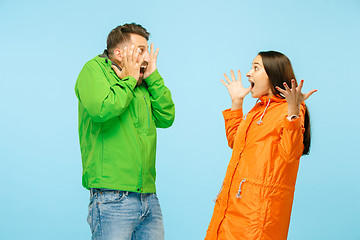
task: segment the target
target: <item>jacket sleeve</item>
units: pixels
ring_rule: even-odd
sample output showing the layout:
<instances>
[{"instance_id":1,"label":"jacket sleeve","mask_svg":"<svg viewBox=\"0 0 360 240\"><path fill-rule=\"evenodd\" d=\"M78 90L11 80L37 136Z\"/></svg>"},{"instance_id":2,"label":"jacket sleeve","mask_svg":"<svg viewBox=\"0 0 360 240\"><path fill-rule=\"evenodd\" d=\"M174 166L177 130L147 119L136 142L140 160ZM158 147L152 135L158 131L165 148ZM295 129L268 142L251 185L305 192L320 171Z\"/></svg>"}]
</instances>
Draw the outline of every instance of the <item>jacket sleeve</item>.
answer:
<instances>
[{"instance_id":1,"label":"jacket sleeve","mask_svg":"<svg viewBox=\"0 0 360 240\"><path fill-rule=\"evenodd\" d=\"M175 117L175 106L172 100L170 91L164 84L164 80L156 69L149 77L144 80L148 86L148 90L150 93L150 98L153 116L155 121L156 127L161 128L165 128L169 127L173 124Z\"/></svg>"},{"instance_id":2,"label":"jacket sleeve","mask_svg":"<svg viewBox=\"0 0 360 240\"><path fill-rule=\"evenodd\" d=\"M121 115L128 106L133 97L133 90L137 83L136 79L132 77L127 77L122 80L116 80L110 81L106 76L104 71L96 61L89 61L83 68L78 77L75 88L76 94L80 103L95 122L104 122L113 117Z\"/></svg>"},{"instance_id":3,"label":"jacket sleeve","mask_svg":"<svg viewBox=\"0 0 360 240\"><path fill-rule=\"evenodd\" d=\"M282 131L280 137L280 141L279 148L280 156L287 162L291 162L299 159L302 155L304 149L303 140L303 134L305 130L304 125L304 116L305 110L303 106L301 106L301 112L299 118L291 121L288 120L287 117L284 117Z\"/></svg>"},{"instance_id":4,"label":"jacket sleeve","mask_svg":"<svg viewBox=\"0 0 360 240\"><path fill-rule=\"evenodd\" d=\"M228 145L232 150L233 148L233 146L235 137L238 127L240 124L243 118L243 114L242 107L241 109L235 110L228 109L224 111L223 112L225 123L226 136L228 141Z\"/></svg>"}]
</instances>

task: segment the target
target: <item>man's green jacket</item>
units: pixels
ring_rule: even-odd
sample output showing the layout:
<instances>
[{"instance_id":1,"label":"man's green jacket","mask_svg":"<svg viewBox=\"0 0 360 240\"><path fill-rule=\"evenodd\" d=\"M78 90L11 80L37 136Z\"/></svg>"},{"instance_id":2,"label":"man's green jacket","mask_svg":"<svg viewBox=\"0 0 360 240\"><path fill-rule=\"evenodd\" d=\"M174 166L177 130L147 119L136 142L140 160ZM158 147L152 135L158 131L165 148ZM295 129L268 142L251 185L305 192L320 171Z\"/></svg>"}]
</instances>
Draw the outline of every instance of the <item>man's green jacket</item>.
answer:
<instances>
[{"instance_id":1,"label":"man's green jacket","mask_svg":"<svg viewBox=\"0 0 360 240\"><path fill-rule=\"evenodd\" d=\"M112 63L108 58L98 56L85 64L78 77L75 88L76 95L79 101L78 107L79 111L79 135L83 169L82 183L85 188L101 188L146 193L156 193L155 183L156 173L155 168L156 146L156 128L166 128L172 125L175 115L175 109L170 92L157 70L148 77L142 85L137 86L137 80L130 76L120 80L111 67Z\"/></svg>"}]
</instances>

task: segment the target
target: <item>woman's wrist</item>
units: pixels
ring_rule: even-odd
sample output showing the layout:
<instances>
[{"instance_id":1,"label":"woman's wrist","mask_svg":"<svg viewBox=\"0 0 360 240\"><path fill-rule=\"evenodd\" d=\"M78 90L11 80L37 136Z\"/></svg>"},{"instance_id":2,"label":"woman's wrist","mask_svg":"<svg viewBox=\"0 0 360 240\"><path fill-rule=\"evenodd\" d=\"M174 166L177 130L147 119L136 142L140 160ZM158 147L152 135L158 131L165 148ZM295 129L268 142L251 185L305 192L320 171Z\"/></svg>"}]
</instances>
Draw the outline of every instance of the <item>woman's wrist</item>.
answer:
<instances>
[{"instance_id":1,"label":"woman's wrist","mask_svg":"<svg viewBox=\"0 0 360 240\"><path fill-rule=\"evenodd\" d=\"M300 105L298 106L288 106L288 116L294 116L292 115L299 116L300 112Z\"/></svg>"},{"instance_id":2,"label":"woman's wrist","mask_svg":"<svg viewBox=\"0 0 360 240\"><path fill-rule=\"evenodd\" d=\"M237 110L241 108L242 108L243 103L243 99L233 99L232 102L231 110Z\"/></svg>"}]
</instances>

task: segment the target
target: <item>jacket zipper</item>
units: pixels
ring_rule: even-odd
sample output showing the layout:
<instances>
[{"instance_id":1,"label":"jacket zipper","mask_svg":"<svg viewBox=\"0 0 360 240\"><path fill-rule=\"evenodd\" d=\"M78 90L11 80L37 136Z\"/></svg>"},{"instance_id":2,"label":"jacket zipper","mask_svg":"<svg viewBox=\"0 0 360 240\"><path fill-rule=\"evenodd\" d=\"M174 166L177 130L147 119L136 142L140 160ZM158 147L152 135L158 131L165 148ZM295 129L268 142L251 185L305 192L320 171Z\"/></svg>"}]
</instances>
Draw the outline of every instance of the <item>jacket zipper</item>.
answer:
<instances>
[{"instance_id":1,"label":"jacket zipper","mask_svg":"<svg viewBox=\"0 0 360 240\"><path fill-rule=\"evenodd\" d=\"M144 144L141 140L142 144L143 152L143 159L142 174L141 173L142 177L142 181L140 193L141 192L143 191L144 175L145 173L146 155L146 149L145 142ZM145 103L147 112L148 120L148 127L150 127L150 121L148 105L147 104L145 95L143 95L143 96Z\"/></svg>"},{"instance_id":2,"label":"jacket zipper","mask_svg":"<svg viewBox=\"0 0 360 240\"><path fill-rule=\"evenodd\" d=\"M150 127L150 120L149 111L148 104L147 104L145 95L143 95L146 107L147 111L148 119L148 127Z\"/></svg>"}]
</instances>

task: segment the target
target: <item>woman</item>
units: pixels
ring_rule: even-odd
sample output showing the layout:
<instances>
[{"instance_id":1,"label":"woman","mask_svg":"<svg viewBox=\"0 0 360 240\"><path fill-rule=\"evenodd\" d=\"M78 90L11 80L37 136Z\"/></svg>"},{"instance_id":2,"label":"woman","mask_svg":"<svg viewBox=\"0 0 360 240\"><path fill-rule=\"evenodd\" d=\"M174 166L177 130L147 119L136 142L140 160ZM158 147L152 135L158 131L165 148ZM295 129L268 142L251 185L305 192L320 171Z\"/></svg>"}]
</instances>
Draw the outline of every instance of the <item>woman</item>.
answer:
<instances>
[{"instance_id":1,"label":"woman","mask_svg":"<svg viewBox=\"0 0 360 240\"><path fill-rule=\"evenodd\" d=\"M313 90L305 94L301 92L303 80L298 85L289 59L281 53L273 51L260 52L253 61L251 70L247 74L251 86L247 88L242 87L240 70L238 73L238 81L231 70L231 80L224 74L226 81L220 80L228 89L232 102L231 108L223 112L225 123L228 144L233 150L221 191L218 196L211 221L207 231L206 240L259 239L266 239L281 240L287 238L294 192L300 157L304 154L308 154L310 143L310 123L308 111L304 101L318 90ZM250 91L253 98L259 98L258 102L248 114L244 116L242 111L243 99Z\"/></svg>"}]
</instances>

